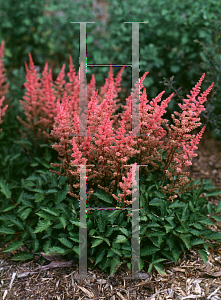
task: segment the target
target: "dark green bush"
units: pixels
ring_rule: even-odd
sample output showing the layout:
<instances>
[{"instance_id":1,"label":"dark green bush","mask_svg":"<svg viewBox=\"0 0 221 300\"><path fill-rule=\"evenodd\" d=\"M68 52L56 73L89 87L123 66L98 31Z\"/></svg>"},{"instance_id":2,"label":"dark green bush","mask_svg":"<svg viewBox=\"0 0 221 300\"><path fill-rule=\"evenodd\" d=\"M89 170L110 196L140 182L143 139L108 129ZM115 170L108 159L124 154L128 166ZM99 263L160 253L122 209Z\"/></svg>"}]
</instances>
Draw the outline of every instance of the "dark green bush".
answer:
<instances>
[{"instance_id":1,"label":"dark green bush","mask_svg":"<svg viewBox=\"0 0 221 300\"><path fill-rule=\"evenodd\" d=\"M0 180L0 234L4 236L5 242L11 242L3 252L9 252L25 245L27 250L16 254L11 260L25 260L32 259L34 254L39 254L43 251L47 254L60 254L69 259L79 259L79 230L80 212L78 199L74 199L68 195L69 189L66 177L61 177L44 170L38 170L26 179L21 181L22 185L17 197L11 198L11 190L16 187L12 184L8 185L4 180ZM184 251L192 248L197 250L203 260L207 261L207 250L214 245L212 241L221 241L221 234L206 227L214 224L213 220L220 221L221 217L217 215L221 210L221 200L217 207L211 205L206 198L201 196L205 191L207 197L219 195L221 191L207 192L215 187L208 182L203 181L198 189L194 186L191 191L181 195L173 202L167 201L159 190L158 174L154 173L146 177L141 176L140 183L140 235L141 241L140 245L141 269L148 267L149 272L154 268L162 274L164 274L162 262L168 260L176 262ZM123 210L117 209L111 211L97 210L87 215L87 229L88 235L87 250L90 267L98 267L113 274L125 262L130 270L131 250L131 227L132 218L127 216ZM112 207L113 199L103 191L96 188L92 197L96 202L96 207ZM199 180L193 183L199 185Z\"/></svg>"}]
</instances>

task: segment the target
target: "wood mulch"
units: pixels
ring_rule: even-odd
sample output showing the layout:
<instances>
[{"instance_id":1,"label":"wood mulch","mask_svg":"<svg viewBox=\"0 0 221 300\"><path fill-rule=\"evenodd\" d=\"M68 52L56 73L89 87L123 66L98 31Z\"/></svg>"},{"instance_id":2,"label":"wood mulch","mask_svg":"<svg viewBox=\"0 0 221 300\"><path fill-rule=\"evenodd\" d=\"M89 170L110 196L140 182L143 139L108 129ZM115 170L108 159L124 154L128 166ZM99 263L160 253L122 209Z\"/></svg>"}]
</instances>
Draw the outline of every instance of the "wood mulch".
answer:
<instances>
[{"instance_id":1,"label":"wood mulch","mask_svg":"<svg viewBox=\"0 0 221 300\"><path fill-rule=\"evenodd\" d=\"M43 254L41 255L46 259L44 267L39 264L40 256L36 255L32 261L26 262L14 262L10 260L11 255L17 253L4 253L2 252L8 244L0 243L0 299L7 300L21 299L22 300L28 299L39 300L54 299L58 300L79 299L106 299L117 300L130 299L161 300L166 299L170 300L177 299L207 299L216 300L221 299L221 245L217 244L213 250L209 250L209 258L207 264L204 264L198 253L193 250L186 251L176 264L168 262L163 265L167 275L162 276L155 271L151 274L144 272L140 272L140 279L122 279L131 275L126 269L121 268L117 273L112 276L98 269L92 270L88 268L87 273L87 279L77 279L78 271L78 261L63 261L60 256L53 256L47 257ZM212 180L212 184L221 190L221 142L214 140L207 131L203 137L196 152L199 156L193 159L193 165L186 169L192 178L203 178ZM221 199L221 195L209 200L210 203L218 203ZM221 225L218 221L212 230L220 231Z\"/></svg>"}]
</instances>

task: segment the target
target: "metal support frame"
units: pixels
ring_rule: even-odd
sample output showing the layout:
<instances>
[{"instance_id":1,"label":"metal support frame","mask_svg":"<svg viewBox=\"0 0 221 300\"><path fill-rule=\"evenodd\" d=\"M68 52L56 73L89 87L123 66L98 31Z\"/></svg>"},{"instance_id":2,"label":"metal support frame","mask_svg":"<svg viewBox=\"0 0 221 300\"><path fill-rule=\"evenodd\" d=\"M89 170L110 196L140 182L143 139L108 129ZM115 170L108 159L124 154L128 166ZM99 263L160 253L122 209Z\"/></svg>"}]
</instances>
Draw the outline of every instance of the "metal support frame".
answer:
<instances>
[{"instance_id":1,"label":"metal support frame","mask_svg":"<svg viewBox=\"0 0 221 300\"><path fill-rule=\"evenodd\" d=\"M86 23L96 23L94 22L70 22L73 23L80 23L80 51L79 82L80 86L79 105L79 136L86 136L87 126L86 122L87 118L87 95L86 72L87 66L93 67L94 66L108 66L101 64L87 64L86 57ZM140 252L139 229L139 167L144 165L125 165L128 166L133 167L133 172L135 169L135 178L136 184L132 186L132 208L103 208L106 209L123 209L132 210L132 261L131 259L132 269L131 267L132 277L126 277L123 279L135 279L139 278L140 264ZM79 276L75 276L75 278L79 278L86 277L87 273L87 235L86 212L88 210L94 210L101 209L100 207L92 208L88 207L86 208L86 166L95 166L93 165L80 165L80 216L79 235ZM147 22L123 22L126 23L132 23L132 65L128 64L120 65L117 66L128 66L132 67L132 88L135 88L135 84L139 78L139 23L149 23ZM140 136L139 101L137 104L132 91L132 119L133 135ZM136 130L139 125L139 129L135 131ZM79 165L72 165L75 166L79 166ZM140 92L140 85L139 90Z\"/></svg>"}]
</instances>

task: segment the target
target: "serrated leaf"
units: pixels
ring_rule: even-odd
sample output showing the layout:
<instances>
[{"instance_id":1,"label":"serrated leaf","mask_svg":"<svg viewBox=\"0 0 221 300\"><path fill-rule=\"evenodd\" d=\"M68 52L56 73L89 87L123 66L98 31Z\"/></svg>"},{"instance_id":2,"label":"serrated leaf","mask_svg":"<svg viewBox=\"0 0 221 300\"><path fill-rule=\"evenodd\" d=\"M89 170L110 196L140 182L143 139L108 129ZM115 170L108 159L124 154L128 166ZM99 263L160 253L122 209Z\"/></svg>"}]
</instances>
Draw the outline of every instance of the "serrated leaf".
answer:
<instances>
[{"instance_id":1,"label":"serrated leaf","mask_svg":"<svg viewBox=\"0 0 221 300\"><path fill-rule=\"evenodd\" d=\"M158 197L162 199L164 198L164 194L163 193L158 191L154 191L154 192L156 195Z\"/></svg>"},{"instance_id":2,"label":"serrated leaf","mask_svg":"<svg viewBox=\"0 0 221 300\"><path fill-rule=\"evenodd\" d=\"M68 248L73 248L73 243L72 245L71 240L70 242L67 238L63 237L62 238L58 238L59 241Z\"/></svg>"},{"instance_id":3,"label":"serrated leaf","mask_svg":"<svg viewBox=\"0 0 221 300\"><path fill-rule=\"evenodd\" d=\"M127 229L125 228L118 228L119 230L120 231L125 235L128 237L129 237L129 233Z\"/></svg>"},{"instance_id":4,"label":"serrated leaf","mask_svg":"<svg viewBox=\"0 0 221 300\"><path fill-rule=\"evenodd\" d=\"M14 217L10 219L11 222L19 227L19 229L24 230L24 226L19 220Z\"/></svg>"},{"instance_id":5,"label":"serrated leaf","mask_svg":"<svg viewBox=\"0 0 221 300\"><path fill-rule=\"evenodd\" d=\"M48 255L57 254L61 254L65 253L66 250L61 247L55 246L52 247L51 246L45 254Z\"/></svg>"},{"instance_id":6,"label":"serrated leaf","mask_svg":"<svg viewBox=\"0 0 221 300\"><path fill-rule=\"evenodd\" d=\"M3 226L1 226L0 229L0 233L5 234L15 234L15 231L13 229Z\"/></svg>"},{"instance_id":7,"label":"serrated leaf","mask_svg":"<svg viewBox=\"0 0 221 300\"><path fill-rule=\"evenodd\" d=\"M61 216L60 218L59 216L59 219L64 229L65 229L65 228L67 225L67 219L65 217Z\"/></svg>"},{"instance_id":8,"label":"serrated leaf","mask_svg":"<svg viewBox=\"0 0 221 300\"><path fill-rule=\"evenodd\" d=\"M3 208L1 212L6 212L15 208L15 205L14 204L11 204L7 205Z\"/></svg>"},{"instance_id":9,"label":"serrated leaf","mask_svg":"<svg viewBox=\"0 0 221 300\"><path fill-rule=\"evenodd\" d=\"M59 186L63 185L68 178L64 176L63 176L59 178L59 183L58 184Z\"/></svg>"},{"instance_id":10,"label":"serrated leaf","mask_svg":"<svg viewBox=\"0 0 221 300\"><path fill-rule=\"evenodd\" d=\"M203 260L204 264L206 264L208 260L208 255L206 251L205 250L197 249L197 250L200 255L200 256Z\"/></svg>"},{"instance_id":11,"label":"serrated leaf","mask_svg":"<svg viewBox=\"0 0 221 300\"><path fill-rule=\"evenodd\" d=\"M70 189L68 185L69 184L66 184L63 189L59 191L56 195L55 200L55 204L57 204L64 200L66 197Z\"/></svg>"},{"instance_id":12,"label":"serrated leaf","mask_svg":"<svg viewBox=\"0 0 221 300\"><path fill-rule=\"evenodd\" d=\"M106 238L104 238L104 240L110 247L110 241Z\"/></svg>"},{"instance_id":13,"label":"serrated leaf","mask_svg":"<svg viewBox=\"0 0 221 300\"><path fill-rule=\"evenodd\" d=\"M154 246L147 246L149 247L142 248L140 252L140 255L143 256L151 255L151 254L155 253L160 250L160 249Z\"/></svg>"},{"instance_id":14,"label":"serrated leaf","mask_svg":"<svg viewBox=\"0 0 221 300\"><path fill-rule=\"evenodd\" d=\"M44 198L44 197L42 193L36 193L35 196L35 202L39 202L43 200Z\"/></svg>"},{"instance_id":15,"label":"serrated leaf","mask_svg":"<svg viewBox=\"0 0 221 300\"><path fill-rule=\"evenodd\" d=\"M215 239L213 240L219 239L217 240L221 239L221 233L219 232L212 232L207 235L204 235L204 238L207 239Z\"/></svg>"},{"instance_id":16,"label":"serrated leaf","mask_svg":"<svg viewBox=\"0 0 221 300\"><path fill-rule=\"evenodd\" d=\"M21 216L24 220L28 217L32 210L31 208L28 208L24 210L21 214Z\"/></svg>"},{"instance_id":17,"label":"serrated leaf","mask_svg":"<svg viewBox=\"0 0 221 300\"><path fill-rule=\"evenodd\" d=\"M112 248L111 251L112 251L116 254L121 257L122 256L122 252L123 251L119 250Z\"/></svg>"},{"instance_id":18,"label":"serrated leaf","mask_svg":"<svg viewBox=\"0 0 221 300\"><path fill-rule=\"evenodd\" d=\"M167 275L167 274L162 268L159 264L154 264L155 269L159 272L160 275Z\"/></svg>"},{"instance_id":19,"label":"serrated leaf","mask_svg":"<svg viewBox=\"0 0 221 300\"><path fill-rule=\"evenodd\" d=\"M99 216L98 223L98 228L100 232L105 232L105 223L103 218L100 214Z\"/></svg>"},{"instance_id":20,"label":"serrated leaf","mask_svg":"<svg viewBox=\"0 0 221 300\"><path fill-rule=\"evenodd\" d=\"M89 233L90 236L93 236L96 231L96 229L91 229Z\"/></svg>"},{"instance_id":21,"label":"serrated leaf","mask_svg":"<svg viewBox=\"0 0 221 300\"><path fill-rule=\"evenodd\" d=\"M105 194L106 193L102 191L98 191L92 194L98 198L98 199L102 200L107 203L111 204L112 202L112 200Z\"/></svg>"},{"instance_id":22,"label":"serrated leaf","mask_svg":"<svg viewBox=\"0 0 221 300\"><path fill-rule=\"evenodd\" d=\"M54 219L55 218L51 215L43 211L39 211L41 212L34 213L37 215L45 219L45 220L49 220L53 221Z\"/></svg>"},{"instance_id":23,"label":"serrated leaf","mask_svg":"<svg viewBox=\"0 0 221 300\"><path fill-rule=\"evenodd\" d=\"M221 221L221 216L218 216L214 215L210 217L217 221Z\"/></svg>"},{"instance_id":24,"label":"serrated leaf","mask_svg":"<svg viewBox=\"0 0 221 300\"><path fill-rule=\"evenodd\" d=\"M154 206L160 206L162 202L162 200L158 198L156 198L152 199L149 203L149 205Z\"/></svg>"},{"instance_id":25,"label":"serrated leaf","mask_svg":"<svg viewBox=\"0 0 221 300\"><path fill-rule=\"evenodd\" d=\"M38 223L36 229L32 232L35 233L41 232L47 229L51 224L51 222L47 220L40 220Z\"/></svg>"},{"instance_id":26,"label":"serrated leaf","mask_svg":"<svg viewBox=\"0 0 221 300\"><path fill-rule=\"evenodd\" d=\"M10 252L17 249L25 244L21 241L17 241L15 242L11 242L5 250L2 251L5 252Z\"/></svg>"},{"instance_id":27,"label":"serrated leaf","mask_svg":"<svg viewBox=\"0 0 221 300\"><path fill-rule=\"evenodd\" d=\"M39 207L46 212L55 216L59 216L60 214L60 212L56 209L51 208L47 207Z\"/></svg>"},{"instance_id":28,"label":"serrated leaf","mask_svg":"<svg viewBox=\"0 0 221 300\"><path fill-rule=\"evenodd\" d=\"M92 244L91 248L95 247L101 244L103 241L102 239L99 239L95 240Z\"/></svg>"},{"instance_id":29,"label":"serrated leaf","mask_svg":"<svg viewBox=\"0 0 221 300\"><path fill-rule=\"evenodd\" d=\"M79 221L71 220L70 218L70 222L75 225L79 227L80 226L80 222Z\"/></svg>"},{"instance_id":30,"label":"serrated leaf","mask_svg":"<svg viewBox=\"0 0 221 300\"><path fill-rule=\"evenodd\" d=\"M32 243L33 251L36 252L39 246L39 241L36 239L34 239Z\"/></svg>"},{"instance_id":31,"label":"serrated leaf","mask_svg":"<svg viewBox=\"0 0 221 300\"><path fill-rule=\"evenodd\" d=\"M214 210L211 204L209 202L207 205L208 211L210 215L213 214Z\"/></svg>"},{"instance_id":32,"label":"serrated leaf","mask_svg":"<svg viewBox=\"0 0 221 300\"><path fill-rule=\"evenodd\" d=\"M115 257L111 260L111 264L110 275L113 275L115 273L122 263L121 264L120 259L117 255L117 257Z\"/></svg>"},{"instance_id":33,"label":"serrated leaf","mask_svg":"<svg viewBox=\"0 0 221 300\"><path fill-rule=\"evenodd\" d=\"M58 190L56 189L50 189L46 191L45 190L44 194L57 194L58 192Z\"/></svg>"},{"instance_id":34,"label":"serrated leaf","mask_svg":"<svg viewBox=\"0 0 221 300\"><path fill-rule=\"evenodd\" d=\"M205 240L201 238L197 238L191 241L192 246L195 245L201 244L205 243Z\"/></svg>"},{"instance_id":35,"label":"serrated leaf","mask_svg":"<svg viewBox=\"0 0 221 300\"><path fill-rule=\"evenodd\" d=\"M125 243L127 240L127 238L123 235L118 235L116 239L115 243Z\"/></svg>"},{"instance_id":36,"label":"serrated leaf","mask_svg":"<svg viewBox=\"0 0 221 300\"><path fill-rule=\"evenodd\" d=\"M33 259L33 254L32 254L28 252L24 252L16 254L14 257L10 258L15 261L19 261Z\"/></svg>"},{"instance_id":37,"label":"serrated leaf","mask_svg":"<svg viewBox=\"0 0 221 300\"><path fill-rule=\"evenodd\" d=\"M177 200L175 201L171 204L170 204L168 208L175 208L184 207L185 205L185 203L180 202Z\"/></svg>"},{"instance_id":38,"label":"serrated leaf","mask_svg":"<svg viewBox=\"0 0 221 300\"><path fill-rule=\"evenodd\" d=\"M104 248L99 254L96 259L95 264L96 265L103 260L106 250Z\"/></svg>"},{"instance_id":39,"label":"serrated leaf","mask_svg":"<svg viewBox=\"0 0 221 300\"><path fill-rule=\"evenodd\" d=\"M6 198L11 198L11 192L8 186L9 185L4 182L5 181L0 180L0 191L4 194Z\"/></svg>"},{"instance_id":40,"label":"serrated leaf","mask_svg":"<svg viewBox=\"0 0 221 300\"><path fill-rule=\"evenodd\" d=\"M75 253L79 255L79 248L80 247L77 246L73 247L72 251L73 249Z\"/></svg>"},{"instance_id":41,"label":"serrated leaf","mask_svg":"<svg viewBox=\"0 0 221 300\"><path fill-rule=\"evenodd\" d=\"M217 190L209 192L206 193L206 197L217 196L221 194L221 191L220 190Z\"/></svg>"},{"instance_id":42,"label":"serrated leaf","mask_svg":"<svg viewBox=\"0 0 221 300\"><path fill-rule=\"evenodd\" d=\"M220 200L216 208L216 213L217 213L221 212L221 202Z\"/></svg>"},{"instance_id":43,"label":"serrated leaf","mask_svg":"<svg viewBox=\"0 0 221 300\"><path fill-rule=\"evenodd\" d=\"M204 225L214 225L214 223L210 220L206 218L202 220L197 221L200 223Z\"/></svg>"}]
</instances>

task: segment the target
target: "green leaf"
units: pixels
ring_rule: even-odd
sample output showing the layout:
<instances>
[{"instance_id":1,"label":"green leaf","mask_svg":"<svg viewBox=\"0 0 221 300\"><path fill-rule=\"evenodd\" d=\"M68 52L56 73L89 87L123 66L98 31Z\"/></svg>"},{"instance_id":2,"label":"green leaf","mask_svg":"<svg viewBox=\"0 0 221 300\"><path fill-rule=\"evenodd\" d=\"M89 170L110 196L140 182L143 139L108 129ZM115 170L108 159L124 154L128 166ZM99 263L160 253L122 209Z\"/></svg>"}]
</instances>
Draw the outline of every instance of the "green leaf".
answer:
<instances>
[{"instance_id":1,"label":"green leaf","mask_svg":"<svg viewBox=\"0 0 221 300\"><path fill-rule=\"evenodd\" d=\"M58 238L59 241L68 248L73 248L73 243L72 245L71 240L70 242L67 238L63 237L62 238Z\"/></svg>"},{"instance_id":2,"label":"green leaf","mask_svg":"<svg viewBox=\"0 0 221 300\"><path fill-rule=\"evenodd\" d=\"M61 216L60 218L59 216L59 219L64 229L65 229L65 228L67 224L67 219L65 217Z\"/></svg>"},{"instance_id":3,"label":"green leaf","mask_svg":"<svg viewBox=\"0 0 221 300\"><path fill-rule=\"evenodd\" d=\"M16 254L14 257L10 258L15 261L19 261L33 259L33 254L32 254L28 252L24 252Z\"/></svg>"},{"instance_id":4,"label":"green leaf","mask_svg":"<svg viewBox=\"0 0 221 300\"><path fill-rule=\"evenodd\" d=\"M57 246L53 246L52 248L51 246L45 254L47 255L58 254L62 254L66 252L66 250L62 248Z\"/></svg>"},{"instance_id":5,"label":"green leaf","mask_svg":"<svg viewBox=\"0 0 221 300\"><path fill-rule=\"evenodd\" d=\"M14 217L11 217L10 221L14 224L18 226L20 228L18 229L24 230L24 226L19 220Z\"/></svg>"},{"instance_id":6,"label":"green leaf","mask_svg":"<svg viewBox=\"0 0 221 300\"><path fill-rule=\"evenodd\" d=\"M154 264L155 269L159 272L160 275L167 275L167 274L162 268L160 264Z\"/></svg>"},{"instance_id":7,"label":"green leaf","mask_svg":"<svg viewBox=\"0 0 221 300\"><path fill-rule=\"evenodd\" d=\"M208 192L206 193L206 197L217 196L221 194L221 190L216 190L214 191Z\"/></svg>"},{"instance_id":8,"label":"green leaf","mask_svg":"<svg viewBox=\"0 0 221 300\"><path fill-rule=\"evenodd\" d=\"M141 256L145 256L150 255L154 253L155 253L160 250L160 249L154 246L149 246L147 247L146 247L142 249L141 248L140 254Z\"/></svg>"},{"instance_id":9,"label":"green leaf","mask_svg":"<svg viewBox=\"0 0 221 300\"><path fill-rule=\"evenodd\" d=\"M111 261L110 275L113 275L115 273L122 263L121 264L120 259L117 255L117 257L114 257Z\"/></svg>"},{"instance_id":10,"label":"green leaf","mask_svg":"<svg viewBox=\"0 0 221 300\"><path fill-rule=\"evenodd\" d=\"M221 212L221 202L220 200L216 208L216 213L217 213Z\"/></svg>"},{"instance_id":11,"label":"green leaf","mask_svg":"<svg viewBox=\"0 0 221 300\"><path fill-rule=\"evenodd\" d=\"M15 231L13 229L3 226L1 226L0 229L0 233L5 234L15 234Z\"/></svg>"},{"instance_id":12,"label":"green leaf","mask_svg":"<svg viewBox=\"0 0 221 300\"><path fill-rule=\"evenodd\" d=\"M189 237L182 234L177 234L179 233L175 232L176 234L177 235L182 239L188 249L190 249L191 248L190 239Z\"/></svg>"},{"instance_id":13,"label":"green leaf","mask_svg":"<svg viewBox=\"0 0 221 300\"><path fill-rule=\"evenodd\" d=\"M105 232L105 224L104 219L100 214L99 216L98 223L98 227L100 232Z\"/></svg>"},{"instance_id":14,"label":"green leaf","mask_svg":"<svg viewBox=\"0 0 221 300\"><path fill-rule=\"evenodd\" d=\"M59 178L59 182L58 185L61 186L63 185L68 178L64 176L62 176Z\"/></svg>"},{"instance_id":15,"label":"green leaf","mask_svg":"<svg viewBox=\"0 0 221 300\"><path fill-rule=\"evenodd\" d=\"M99 245L104 241L100 239L96 239L98 240L95 240L92 244L91 248L95 247Z\"/></svg>"},{"instance_id":16,"label":"green leaf","mask_svg":"<svg viewBox=\"0 0 221 300\"><path fill-rule=\"evenodd\" d=\"M0 191L4 194L6 198L11 198L11 192L8 186L9 185L4 182L5 181L0 180Z\"/></svg>"},{"instance_id":17,"label":"green leaf","mask_svg":"<svg viewBox=\"0 0 221 300\"><path fill-rule=\"evenodd\" d=\"M95 196L99 199L102 200L107 203L112 204L112 199L111 199L105 194L106 193L102 191L98 191L94 193L93 192L93 196Z\"/></svg>"},{"instance_id":18,"label":"green leaf","mask_svg":"<svg viewBox=\"0 0 221 300\"><path fill-rule=\"evenodd\" d=\"M149 205L154 206L160 206L162 202L162 200L158 198L156 198L152 199L149 203Z\"/></svg>"},{"instance_id":19,"label":"green leaf","mask_svg":"<svg viewBox=\"0 0 221 300\"><path fill-rule=\"evenodd\" d=\"M75 253L79 255L79 246L74 246L76 247L72 247L74 248L72 249Z\"/></svg>"},{"instance_id":20,"label":"green leaf","mask_svg":"<svg viewBox=\"0 0 221 300\"><path fill-rule=\"evenodd\" d=\"M204 238L209 240L210 239L218 240L221 239L221 233L219 232L215 232L211 231L211 233L207 235L204 235Z\"/></svg>"},{"instance_id":21,"label":"green leaf","mask_svg":"<svg viewBox=\"0 0 221 300\"><path fill-rule=\"evenodd\" d=\"M199 220L198 222L203 224L204 225L214 225L214 223L210 220L207 218L202 219L204 220Z\"/></svg>"},{"instance_id":22,"label":"green leaf","mask_svg":"<svg viewBox=\"0 0 221 300\"><path fill-rule=\"evenodd\" d=\"M96 265L103 260L106 250L104 248L99 254L96 259L95 264Z\"/></svg>"},{"instance_id":23,"label":"green leaf","mask_svg":"<svg viewBox=\"0 0 221 300\"><path fill-rule=\"evenodd\" d=\"M43 200L44 198L43 193L36 193L35 196L35 202L39 202Z\"/></svg>"},{"instance_id":24,"label":"green leaf","mask_svg":"<svg viewBox=\"0 0 221 300\"><path fill-rule=\"evenodd\" d=\"M47 220L40 220L38 223L36 229L32 232L35 233L41 232L47 229L51 224L51 222Z\"/></svg>"},{"instance_id":25,"label":"green leaf","mask_svg":"<svg viewBox=\"0 0 221 300\"><path fill-rule=\"evenodd\" d=\"M192 246L195 245L197 245L205 243L205 240L201 238L197 238L191 241Z\"/></svg>"},{"instance_id":26,"label":"green leaf","mask_svg":"<svg viewBox=\"0 0 221 300\"><path fill-rule=\"evenodd\" d=\"M10 205L6 205L4 208L4 210L3 208L1 212L6 212L10 210L15 208L15 205L13 204L8 204Z\"/></svg>"},{"instance_id":27,"label":"green leaf","mask_svg":"<svg viewBox=\"0 0 221 300\"><path fill-rule=\"evenodd\" d=\"M53 221L55 218L49 214L43 211L39 211L41 212L34 213L37 215L45 219L45 220L49 220Z\"/></svg>"},{"instance_id":28,"label":"green leaf","mask_svg":"<svg viewBox=\"0 0 221 300\"><path fill-rule=\"evenodd\" d=\"M91 229L89 233L90 236L93 236L96 231L96 229Z\"/></svg>"},{"instance_id":29,"label":"green leaf","mask_svg":"<svg viewBox=\"0 0 221 300\"><path fill-rule=\"evenodd\" d=\"M208 211L210 215L213 214L214 210L211 204L209 202L207 205Z\"/></svg>"},{"instance_id":30,"label":"green leaf","mask_svg":"<svg viewBox=\"0 0 221 300\"><path fill-rule=\"evenodd\" d=\"M5 250L2 251L4 252L9 252L15 250L24 245L25 244L21 241L17 241L15 242L11 242Z\"/></svg>"},{"instance_id":31,"label":"green leaf","mask_svg":"<svg viewBox=\"0 0 221 300\"><path fill-rule=\"evenodd\" d=\"M118 249L111 248L111 252L112 251L116 254L121 257L122 255L122 251L120 250L116 250Z\"/></svg>"},{"instance_id":32,"label":"green leaf","mask_svg":"<svg viewBox=\"0 0 221 300\"><path fill-rule=\"evenodd\" d=\"M39 246L39 241L36 239L34 239L32 243L33 251L36 252Z\"/></svg>"},{"instance_id":33,"label":"green leaf","mask_svg":"<svg viewBox=\"0 0 221 300\"><path fill-rule=\"evenodd\" d=\"M203 260L204 264L206 264L208 260L208 255L206 251L201 249L197 249L198 252L200 256Z\"/></svg>"},{"instance_id":34,"label":"green leaf","mask_svg":"<svg viewBox=\"0 0 221 300\"><path fill-rule=\"evenodd\" d=\"M55 199L55 204L58 204L65 199L70 189L68 185L69 184L65 184L65 185L62 190L57 193Z\"/></svg>"},{"instance_id":35,"label":"green leaf","mask_svg":"<svg viewBox=\"0 0 221 300\"><path fill-rule=\"evenodd\" d=\"M52 208L47 207L43 208L45 207L39 207L46 212L55 216L59 216L60 214L61 213L57 210Z\"/></svg>"},{"instance_id":36,"label":"green leaf","mask_svg":"<svg viewBox=\"0 0 221 300\"><path fill-rule=\"evenodd\" d=\"M178 261L180 254L180 253L178 249L174 249L174 247L171 251L173 256L176 262L177 261Z\"/></svg>"},{"instance_id":37,"label":"green leaf","mask_svg":"<svg viewBox=\"0 0 221 300\"><path fill-rule=\"evenodd\" d=\"M104 238L104 240L110 247L110 241L106 238Z\"/></svg>"},{"instance_id":38,"label":"green leaf","mask_svg":"<svg viewBox=\"0 0 221 300\"><path fill-rule=\"evenodd\" d=\"M171 251L173 249L174 245L174 240L172 238L168 238L167 240L166 238L166 241Z\"/></svg>"},{"instance_id":39,"label":"green leaf","mask_svg":"<svg viewBox=\"0 0 221 300\"><path fill-rule=\"evenodd\" d=\"M118 228L120 232L121 231L125 236L129 237L129 233L127 229L125 228Z\"/></svg>"},{"instance_id":40,"label":"green leaf","mask_svg":"<svg viewBox=\"0 0 221 300\"><path fill-rule=\"evenodd\" d=\"M24 220L28 217L32 210L31 208L28 208L24 210L21 214L21 218L25 219Z\"/></svg>"},{"instance_id":41,"label":"green leaf","mask_svg":"<svg viewBox=\"0 0 221 300\"><path fill-rule=\"evenodd\" d=\"M156 195L158 197L162 199L164 198L164 194L163 193L158 191L154 191L154 192Z\"/></svg>"},{"instance_id":42,"label":"green leaf","mask_svg":"<svg viewBox=\"0 0 221 300\"><path fill-rule=\"evenodd\" d=\"M71 220L72 219L68 220L73 224L79 227L80 226L80 222L79 221Z\"/></svg>"},{"instance_id":43,"label":"green leaf","mask_svg":"<svg viewBox=\"0 0 221 300\"><path fill-rule=\"evenodd\" d=\"M118 235L116 239L115 243L124 243L128 240L127 239L126 237L122 235Z\"/></svg>"},{"instance_id":44,"label":"green leaf","mask_svg":"<svg viewBox=\"0 0 221 300\"><path fill-rule=\"evenodd\" d=\"M168 208L175 208L184 207L185 205L186 204L178 201L180 200L177 200L175 201L171 204L170 204Z\"/></svg>"},{"instance_id":45,"label":"green leaf","mask_svg":"<svg viewBox=\"0 0 221 300\"><path fill-rule=\"evenodd\" d=\"M44 192L46 194L57 194L58 192L58 190L56 189L50 189Z\"/></svg>"}]
</instances>

